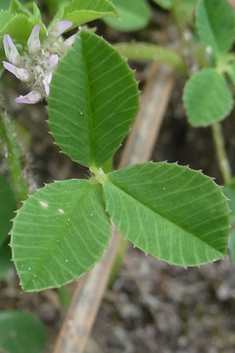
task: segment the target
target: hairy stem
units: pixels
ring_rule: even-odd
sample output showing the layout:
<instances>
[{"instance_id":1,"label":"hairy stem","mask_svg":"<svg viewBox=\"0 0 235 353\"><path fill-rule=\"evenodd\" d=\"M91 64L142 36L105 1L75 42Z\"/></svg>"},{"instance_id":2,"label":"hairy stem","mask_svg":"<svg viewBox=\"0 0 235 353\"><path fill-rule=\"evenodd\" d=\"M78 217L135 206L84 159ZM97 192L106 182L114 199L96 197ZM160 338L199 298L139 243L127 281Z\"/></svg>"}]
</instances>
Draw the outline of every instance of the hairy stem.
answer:
<instances>
[{"instance_id":1,"label":"hairy stem","mask_svg":"<svg viewBox=\"0 0 235 353\"><path fill-rule=\"evenodd\" d=\"M16 137L16 133L14 127L8 114L4 106L4 101L2 96L0 96L0 131L1 143L5 157L9 173L10 180L15 197L17 202L23 201L27 198L28 186L24 178L23 167L21 157L21 151Z\"/></svg>"},{"instance_id":2,"label":"hairy stem","mask_svg":"<svg viewBox=\"0 0 235 353\"><path fill-rule=\"evenodd\" d=\"M218 161L220 170L225 184L227 184L230 182L232 178L232 174L230 165L225 147L225 143L222 131L221 125L220 123L216 123L211 126L211 127L213 138L215 148Z\"/></svg>"}]
</instances>

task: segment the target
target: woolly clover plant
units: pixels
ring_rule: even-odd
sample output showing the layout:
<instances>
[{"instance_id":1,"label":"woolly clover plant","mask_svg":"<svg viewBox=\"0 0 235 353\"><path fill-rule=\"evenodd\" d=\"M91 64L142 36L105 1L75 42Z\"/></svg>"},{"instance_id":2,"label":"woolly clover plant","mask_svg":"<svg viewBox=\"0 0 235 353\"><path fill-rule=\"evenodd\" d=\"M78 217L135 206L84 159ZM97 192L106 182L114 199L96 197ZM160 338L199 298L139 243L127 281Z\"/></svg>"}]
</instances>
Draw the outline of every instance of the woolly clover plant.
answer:
<instances>
[{"instance_id":1,"label":"woolly clover plant","mask_svg":"<svg viewBox=\"0 0 235 353\"><path fill-rule=\"evenodd\" d=\"M218 185L210 178L197 171L174 164L148 162L105 173L104 166L117 150L129 130L139 106L139 90L133 72L117 51L103 39L83 28L74 36L65 41L60 35L66 30L85 23L93 19L109 15L117 16L116 10L108 0L90 1L74 0L60 9L48 29L40 22L35 24L36 20L29 15L30 30L20 43L24 45L23 55L18 54L15 44L20 40L7 31L9 26L4 29L4 47L9 64L4 60L4 67L32 88L30 93L24 97L16 98L17 102L33 104L45 97L48 102L49 126L56 143L72 160L90 169L90 178L85 180L75 179L53 182L40 189L28 198L17 212L11 232L11 243L13 258L24 291L36 291L52 287L57 287L76 279L95 265L102 257L104 251L108 246L111 233L111 219L127 239L144 252L169 263L184 266L196 266L226 257L229 223L229 212L227 201Z\"/></svg>"}]
</instances>

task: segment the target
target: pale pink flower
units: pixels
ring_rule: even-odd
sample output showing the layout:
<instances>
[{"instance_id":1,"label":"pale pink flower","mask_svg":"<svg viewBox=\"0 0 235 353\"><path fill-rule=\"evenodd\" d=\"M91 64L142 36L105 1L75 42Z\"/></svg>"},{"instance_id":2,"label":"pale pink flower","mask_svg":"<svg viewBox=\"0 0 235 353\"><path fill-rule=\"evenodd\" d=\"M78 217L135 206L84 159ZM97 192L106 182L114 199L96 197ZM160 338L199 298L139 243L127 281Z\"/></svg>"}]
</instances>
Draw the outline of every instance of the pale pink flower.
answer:
<instances>
[{"instance_id":1,"label":"pale pink flower","mask_svg":"<svg viewBox=\"0 0 235 353\"><path fill-rule=\"evenodd\" d=\"M51 82L52 78L52 73L48 73L50 74L44 78L43 82L45 90L47 96L49 96L50 92L50 88L49 86Z\"/></svg>"},{"instance_id":2,"label":"pale pink flower","mask_svg":"<svg viewBox=\"0 0 235 353\"><path fill-rule=\"evenodd\" d=\"M41 27L41 25L40 24L36 24L33 29L27 42L28 49L30 54L35 54L39 52L41 48L41 44L40 42L39 35Z\"/></svg>"},{"instance_id":3,"label":"pale pink flower","mask_svg":"<svg viewBox=\"0 0 235 353\"><path fill-rule=\"evenodd\" d=\"M73 45L76 37L76 34L75 34L71 36L62 43L64 44L62 44L65 49L66 49Z\"/></svg>"},{"instance_id":4,"label":"pale pink flower","mask_svg":"<svg viewBox=\"0 0 235 353\"><path fill-rule=\"evenodd\" d=\"M34 104L38 102L43 98L41 94L37 91L32 91L27 94L28 95L22 96L20 96L15 99L15 102L19 103Z\"/></svg>"},{"instance_id":5,"label":"pale pink flower","mask_svg":"<svg viewBox=\"0 0 235 353\"><path fill-rule=\"evenodd\" d=\"M5 34L3 38L3 41L5 53L7 58L11 63L15 65L19 65L21 61L21 59L18 51L11 38L9 34Z\"/></svg>"},{"instance_id":6,"label":"pale pink flower","mask_svg":"<svg viewBox=\"0 0 235 353\"><path fill-rule=\"evenodd\" d=\"M18 68L15 66L7 62L3 61L3 65L5 69L6 69L10 72L14 74L17 78L24 82L28 82L31 81L30 75L29 75L28 71L22 68Z\"/></svg>"},{"instance_id":7,"label":"pale pink flower","mask_svg":"<svg viewBox=\"0 0 235 353\"><path fill-rule=\"evenodd\" d=\"M56 40L60 35L70 28L73 24L73 22L67 20L63 20L55 23L52 28L48 33L48 36L49 42Z\"/></svg>"},{"instance_id":8,"label":"pale pink flower","mask_svg":"<svg viewBox=\"0 0 235 353\"><path fill-rule=\"evenodd\" d=\"M53 68L58 64L59 58L57 54L52 54L49 59L49 64L51 68Z\"/></svg>"}]
</instances>

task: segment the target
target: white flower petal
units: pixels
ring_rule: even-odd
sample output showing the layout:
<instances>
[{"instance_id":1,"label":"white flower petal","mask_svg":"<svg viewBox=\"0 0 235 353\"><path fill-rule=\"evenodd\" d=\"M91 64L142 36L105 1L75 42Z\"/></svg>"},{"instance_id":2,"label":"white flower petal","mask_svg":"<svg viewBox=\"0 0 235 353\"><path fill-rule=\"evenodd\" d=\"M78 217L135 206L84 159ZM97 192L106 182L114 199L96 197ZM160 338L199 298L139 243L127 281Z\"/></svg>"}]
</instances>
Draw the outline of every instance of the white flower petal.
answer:
<instances>
[{"instance_id":1,"label":"white flower petal","mask_svg":"<svg viewBox=\"0 0 235 353\"><path fill-rule=\"evenodd\" d=\"M21 61L21 59L18 51L11 38L9 34L5 34L3 40L4 48L7 59L13 64L15 65L19 65Z\"/></svg>"},{"instance_id":2,"label":"white flower petal","mask_svg":"<svg viewBox=\"0 0 235 353\"><path fill-rule=\"evenodd\" d=\"M49 64L51 68L53 68L58 64L59 58L57 54L52 54L49 59Z\"/></svg>"},{"instance_id":3,"label":"white flower petal","mask_svg":"<svg viewBox=\"0 0 235 353\"><path fill-rule=\"evenodd\" d=\"M63 42L63 48L67 49L68 48L73 45L76 37L76 34L73 35L68 38L68 39Z\"/></svg>"},{"instance_id":4,"label":"white flower petal","mask_svg":"<svg viewBox=\"0 0 235 353\"><path fill-rule=\"evenodd\" d=\"M40 30L41 28L41 24L36 24L33 29L27 42L28 47L30 54L35 54L39 52L41 47L41 45L39 37Z\"/></svg>"},{"instance_id":5,"label":"white flower petal","mask_svg":"<svg viewBox=\"0 0 235 353\"><path fill-rule=\"evenodd\" d=\"M42 97L41 93L40 93L36 91L32 91L27 94L28 95L17 97L15 100L15 102L20 103L30 104L34 104L38 102L42 99Z\"/></svg>"},{"instance_id":6,"label":"white flower petal","mask_svg":"<svg viewBox=\"0 0 235 353\"><path fill-rule=\"evenodd\" d=\"M15 66L7 62L3 61L3 65L5 69L12 73L19 79L24 82L28 82L31 81L30 75L27 70L26 70L22 68L18 68Z\"/></svg>"},{"instance_id":7,"label":"white flower petal","mask_svg":"<svg viewBox=\"0 0 235 353\"><path fill-rule=\"evenodd\" d=\"M52 41L56 39L63 33L73 25L73 21L63 20L55 23L50 31L49 30L48 37L49 41Z\"/></svg>"},{"instance_id":8,"label":"white flower petal","mask_svg":"<svg viewBox=\"0 0 235 353\"><path fill-rule=\"evenodd\" d=\"M49 96L50 92L50 88L49 86L51 82L52 78L52 73L50 73L44 78L43 82L45 90L47 96Z\"/></svg>"}]
</instances>

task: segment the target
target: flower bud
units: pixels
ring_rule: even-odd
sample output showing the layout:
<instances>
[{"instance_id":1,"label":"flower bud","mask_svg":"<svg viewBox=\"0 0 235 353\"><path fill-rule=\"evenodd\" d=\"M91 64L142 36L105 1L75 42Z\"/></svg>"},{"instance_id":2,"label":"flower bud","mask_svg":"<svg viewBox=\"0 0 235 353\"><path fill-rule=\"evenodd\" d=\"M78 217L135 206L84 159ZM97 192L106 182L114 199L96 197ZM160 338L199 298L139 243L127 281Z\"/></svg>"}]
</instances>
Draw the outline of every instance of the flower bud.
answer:
<instances>
[{"instance_id":1,"label":"flower bud","mask_svg":"<svg viewBox=\"0 0 235 353\"><path fill-rule=\"evenodd\" d=\"M38 24L36 25L35 25L31 33L29 38L28 39L27 43L28 49L30 54L36 54L40 51L41 45L39 37L40 30L42 25Z\"/></svg>"},{"instance_id":2,"label":"flower bud","mask_svg":"<svg viewBox=\"0 0 235 353\"><path fill-rule=\"evenodd\" d=\"M75 34L71 36L66 40L64 41L62 45L63 49L67 49L74 44L75 38L76 38L76 34Z\"/></svg>"},{"instance_id":3,"label":"flower bud","mask_svg":"<svg viewBox=\"0 0 235 353\"><path fill-rule=\"evenodd\" d=\"M59 58L57 54L52 54L49 59L49 64L51 68L54 68L57 64L59 60Z\"/></svg>"},{"instance_id":4,"label":"flower bud","mask_svg":"<svg viewBox=\"0 0 235 353\"><path fill-rule=\"evenodd\" d=\"M63 20L55 23L52 28L49 32L48 34L48 38L49 42L52 42L56 40L59 36L73 25L73 21Z\"/></svg>"},{"instance_id":5,"label":"flower bud","mask_svg":"<svg viewBox=\"0 0 235 353\"><path fill-rule=\"evenodd\" d=\"M3 60L3 65L5 69L12 73L19 79L24 82L28 82L31 81L30 75L27 70L26 70L22 68L18 68L15 66L11 64L4 61Z\"/></svg>"},{"instance_id":6,"label":"flower bud","mask_svg":"<svg viewBox=\"0 0 235 353\"><path fill-rule=\"evenodd\" d=\"M50 88L49 86L51 82L52 78L52 74L51 72L44 78L43 82L45 90L47 96L49 96L50 92Z\"/></svg>"},{"instance_id":7,"label":"flower bud","mask_svg":"<svg viewBox=\"0 0 235 353\"><path fill-rule=\"evenodd\" d=\"M20 65L21 61L21 59L18 51L11 38L9 34L5 34L3 38L3 42L4 46L5 54L8 60L14 65Z\"/></svg>"},{"instance_id":8,"label":"flower bud","mask_svg":"<svg viewBox=\"0 0 235 353\"><path fill-rule=\"evenodd\" d=\"M15 100L15 102L20 103L30 104L34 104L38 102L42 99L42 94L37 91L32 91L27 94L28 95L17 97Z\"/></svg>"}]
</instances>

